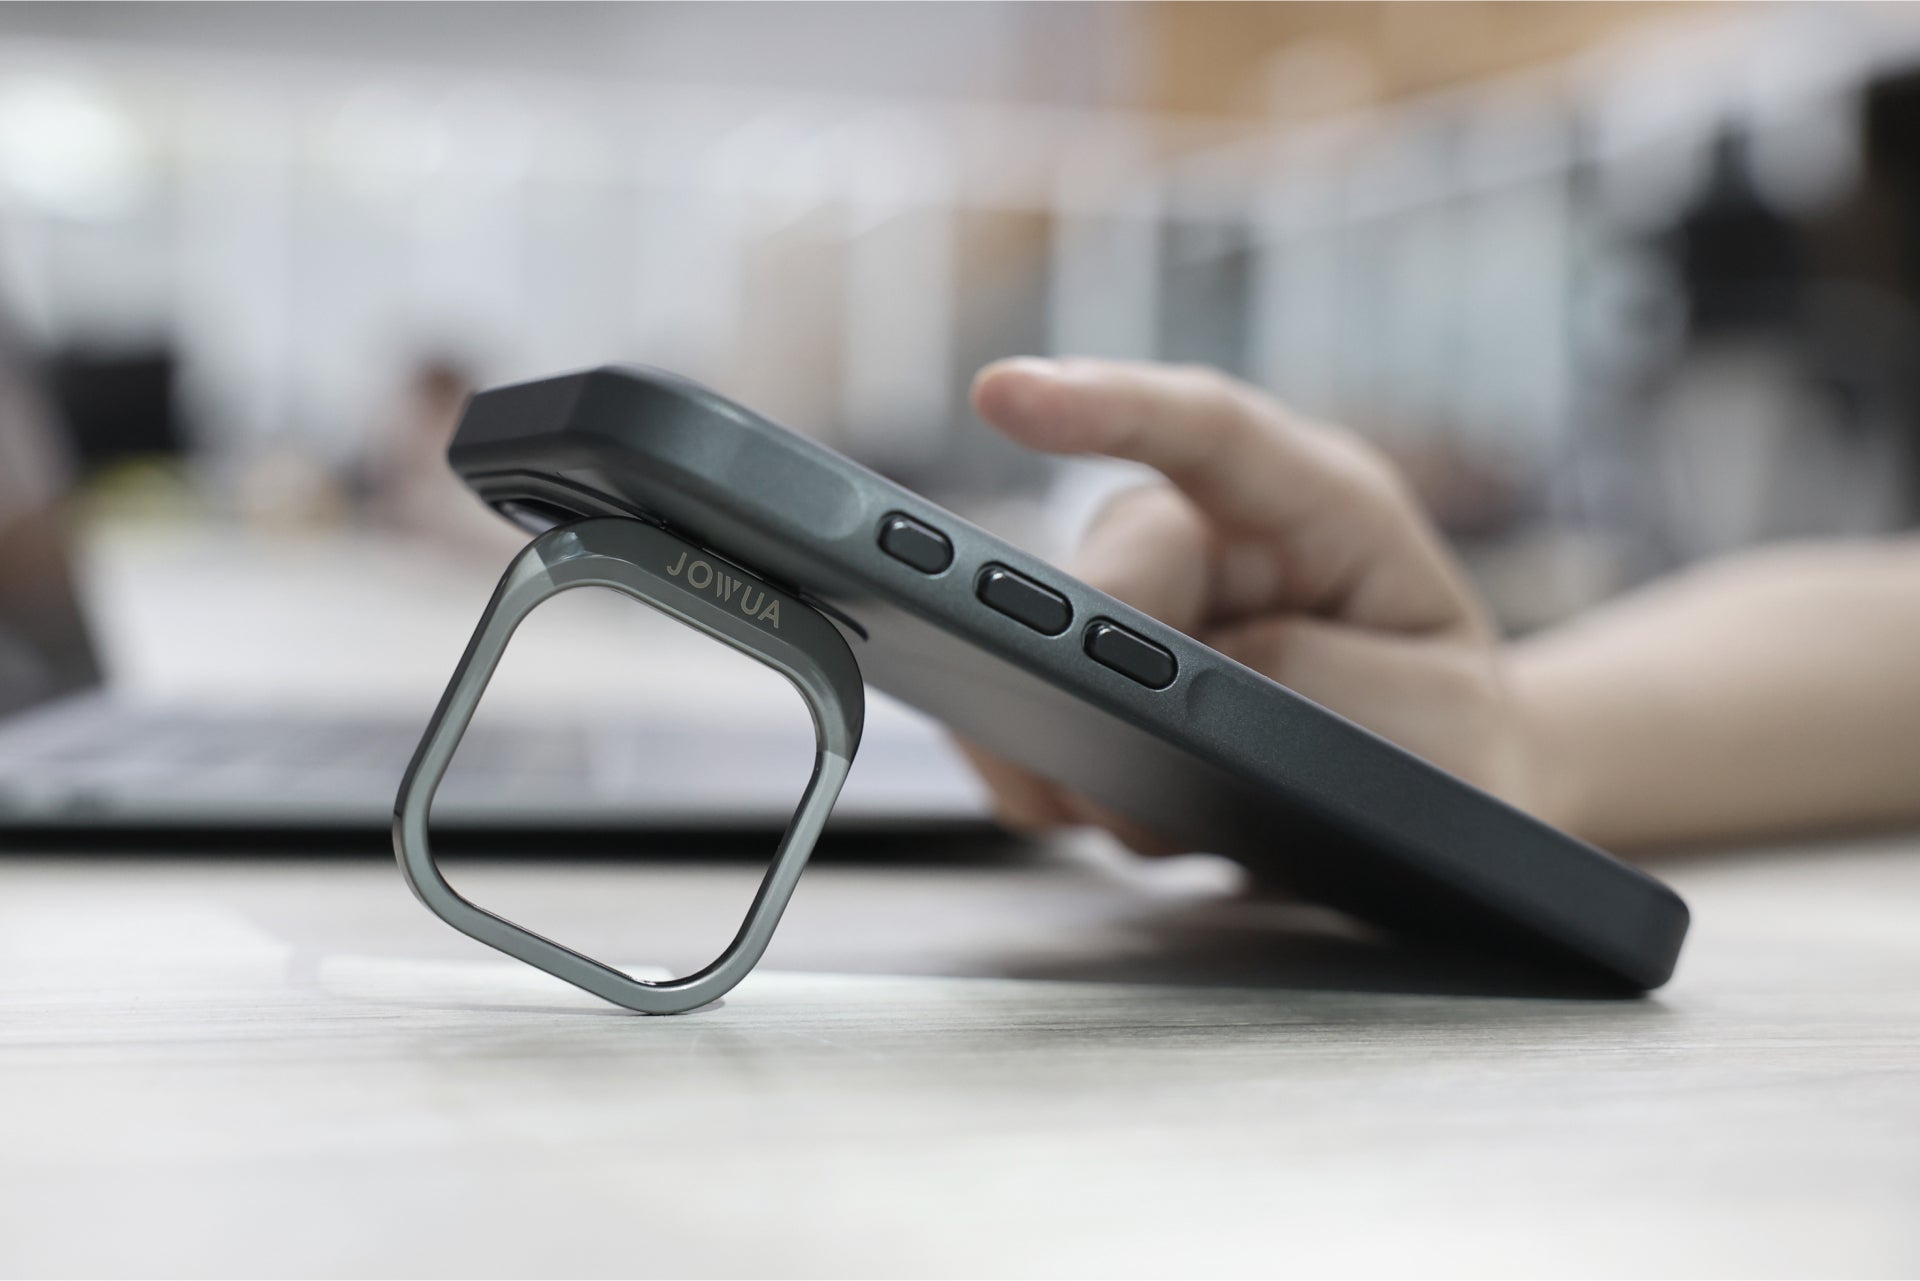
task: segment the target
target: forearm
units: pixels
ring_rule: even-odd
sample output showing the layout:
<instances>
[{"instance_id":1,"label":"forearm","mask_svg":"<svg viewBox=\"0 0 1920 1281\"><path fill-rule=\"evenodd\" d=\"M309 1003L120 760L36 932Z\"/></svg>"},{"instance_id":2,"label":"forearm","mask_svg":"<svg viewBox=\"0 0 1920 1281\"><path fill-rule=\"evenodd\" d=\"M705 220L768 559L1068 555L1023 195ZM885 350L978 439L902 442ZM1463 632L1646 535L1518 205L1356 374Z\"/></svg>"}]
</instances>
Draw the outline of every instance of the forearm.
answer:
<instances>
[{"instance_id":1,"label":"forearm","mask_svg":"<svg viewBox=\"0 0 1920 1281\"><path fill-rule=\"evenodd\" d=\"M1845 823L1920 819L1920 539L1885 543L1806 546L1758 553L1694 571L1619 602L1569 626L1513 646L1509 673L1537 765L1531 799L1543 816L1606 848L1718 839Z\"/></svg>"}]
</instances>

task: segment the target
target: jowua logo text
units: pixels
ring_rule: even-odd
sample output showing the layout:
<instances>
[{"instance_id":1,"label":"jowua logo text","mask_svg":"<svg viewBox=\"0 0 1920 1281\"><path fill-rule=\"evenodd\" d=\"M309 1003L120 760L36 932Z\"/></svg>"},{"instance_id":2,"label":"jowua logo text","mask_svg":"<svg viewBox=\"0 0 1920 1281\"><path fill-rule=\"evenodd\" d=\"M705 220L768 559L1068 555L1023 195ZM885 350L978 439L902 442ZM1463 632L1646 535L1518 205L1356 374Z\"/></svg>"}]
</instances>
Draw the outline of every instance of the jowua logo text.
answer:
<instances>
[{"instance_id":1,"label":"jowua logo text","mask_svg":"<svg viewBox=\"0 0 1920 1281\"><path fill-rule=\"evenodd\" d=\"M776 630L780 627L780 602L769 593L727 573L703 559L690 559L690 553L682 551L678 562L667 569L668 576L682 578L688 586L736 608L744 615L769 624Z\"/></svg>"}]
</instances>

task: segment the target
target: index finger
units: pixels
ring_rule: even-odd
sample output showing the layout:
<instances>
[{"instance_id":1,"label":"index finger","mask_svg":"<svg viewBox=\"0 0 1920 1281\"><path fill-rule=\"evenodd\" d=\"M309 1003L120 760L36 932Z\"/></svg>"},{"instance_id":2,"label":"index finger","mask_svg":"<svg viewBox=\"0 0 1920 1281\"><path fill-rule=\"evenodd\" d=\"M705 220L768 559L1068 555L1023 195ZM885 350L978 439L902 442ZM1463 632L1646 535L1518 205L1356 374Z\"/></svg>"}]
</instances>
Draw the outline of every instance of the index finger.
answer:
<instances>
[{"instance_id":1,"label":"index finger","mask_svg":"<svg viewBox=\"0 0 1920 1281\"><path fill-rule=\"evenodd\" d=\"M1209 518L1230 532L1256 536L1275 552L1296 600L1332 615L1400 630L1485 629L1470 592L1394 469L1366 443L1347 433L1295 416L1253 388L1206 368L1099 360L1023 358L990 364L976 379L973 396L980 414L1017 442L1055 454L1097 453L1144 463L1161 472Z\"/></svg>"},{"instance_id":2,"label":"index finger","mask_svg":"<svg viewBox=\"0 0 1920 1281\"><path fill-rule=\"evenodd\" d=\"M975 380L974 397L981 415L1023 444L1051 453L1104 455L1141 462L1158 470L1216 519L1267 529L1310 522L1334 505L1377 504L1381 469L1355 440L1292 415L1228 377L1206 368L1085 359L1050 360L1019 358L988 365Z\"/></svg>"}]
</instances>

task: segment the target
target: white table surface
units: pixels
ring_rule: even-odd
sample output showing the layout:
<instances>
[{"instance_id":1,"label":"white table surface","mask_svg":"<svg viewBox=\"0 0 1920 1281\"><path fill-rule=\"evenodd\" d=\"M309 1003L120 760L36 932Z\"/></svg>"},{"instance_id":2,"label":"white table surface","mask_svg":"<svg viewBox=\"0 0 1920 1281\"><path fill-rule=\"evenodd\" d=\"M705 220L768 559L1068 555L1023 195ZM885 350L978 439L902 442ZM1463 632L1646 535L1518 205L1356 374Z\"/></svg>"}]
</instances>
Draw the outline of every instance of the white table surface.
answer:
<instances>
[{"instance_id":1,"label":"white table surface","mask_svg":"<svg viewBox=\"0 0 1920 1281\"><path fill-rule=\"evenodd\" d=\"M1311 910L1236 899L1221 866L1197 860L1141 868L1104 851L1067 850L1044 862L930 864L906 841L897 866L824 863L809 871L764 967L720 1006L675 1020L630 1017L466 940L426 915L379 857L0 852L0 1275L734 1275L1915 1274L1920 1261L1920 837L1865 838L1690 859L1663 867L1694 905L1696 930L1674 984L1648 1000L1585 999L1500 971L1376 944ZM425 716L500 566L369 540L127 527L94 540L92 599L121 690L157 703L358 706ZM743 908L756 872L738 863L542 860L465 864L455 882L527 923L617 963L695 965ZM752 706L752 669L714 664L717 648L616 601L584 597L548 628L530 625L489 701L514 708Z\"/></svg>"},{"instance_id":2,"label":"white table surface","mask_svg":"<svg viewBox=\"0 0 1920 1281\"><path fill-rule=\"evenodd\" d=\"M1236 899L1205 862L1139 869L1072 851L1038 862L890 866L823 863L809 871L765 966L717 1008L666 1020L623 1014L450 932L416 906L380 858L9 853L0 859L0 1274L161 1276L864 1275L1910 1275L1920 1268L1920 839L1884 837L1686 860L1664 868L1695 907L1696 930L1676 981L1647 1000L1583 999L1511 975L1365 942L1308 910ZM453 879L474 896L616 962L686 961L751 888L744 864L494 861L459 863Z\"/></svg>"}]
</instances>

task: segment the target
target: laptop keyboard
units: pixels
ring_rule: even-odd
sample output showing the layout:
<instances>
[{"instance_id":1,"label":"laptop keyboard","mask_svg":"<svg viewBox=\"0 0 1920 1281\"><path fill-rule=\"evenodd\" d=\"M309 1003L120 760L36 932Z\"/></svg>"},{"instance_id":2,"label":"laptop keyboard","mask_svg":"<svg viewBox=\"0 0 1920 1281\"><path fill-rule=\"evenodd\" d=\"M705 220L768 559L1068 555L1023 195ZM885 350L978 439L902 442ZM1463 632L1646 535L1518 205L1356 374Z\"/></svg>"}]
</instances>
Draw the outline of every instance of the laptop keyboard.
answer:
<instances>
[{"instance_id":1,"label":"laptop keyboard","mask_svg":"<svg viewBox=\"0 0 1920 1281\"><path fill-rule=\"evenodd\" d=\"M234 805L252 815L353 817L354 821L383 822L425 725L422 721L292 714L230 715L139 709L104 698L85 698L11 719L0 727L0 822L9 816L220 812ZM535 810L587 818L592 812L668 816L684 821L785 821L811 772L815 748L812 725L801 718L676 721L649 717L571 723L480 720L466 733L436 799L436 811L497 814ZM882 725L869 739L844 801L878 812L976 816L985 812L949 747L931 731L887 733Z\"/></svg>"},{"instance_id":2,"label":"laptop keyboard","mask_svg":"<svg viewBox=\"0 0 1920 1281\"><path fill-rule=\"evenodd\" d=\"M235 766L288 771L367 771L399 779L417 746L423 726L411 722L284 717L258 718L115 712L110 716L76 718L67 724L48 725L43 735L10 735L0 742L0 768L61 766L116 774L133 765L160 771L201 774L210 769ZM585 772L589 762L589 734L581 729L549 726L504 728L476 725L463 740L455 767L461 772L566 774Z\"/></svg>"},{"instance_id":3,"label":"laptop keyboard","mask_svg":"<svg viewBox=\"0 0 1920 1281\"><path fill-rule=\"evenodd\" d=\"M121 714L54 741L23 745L14 738L0 740L0 767L62 765L109 769L133 763L186 774L240 766L291 772L354 769L380 773L397 781L417 748L425 723L288 717L254 719L173 715L131 716ZM461 740L448 780L467 774L494 776L586 776L618 762L659 769L753 769L785 761L811 765L814 740L810 724L726 734L704 725L494 724L473 725Z\"/></svg>"}]
</instances>

